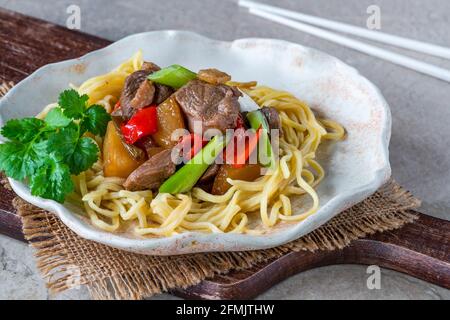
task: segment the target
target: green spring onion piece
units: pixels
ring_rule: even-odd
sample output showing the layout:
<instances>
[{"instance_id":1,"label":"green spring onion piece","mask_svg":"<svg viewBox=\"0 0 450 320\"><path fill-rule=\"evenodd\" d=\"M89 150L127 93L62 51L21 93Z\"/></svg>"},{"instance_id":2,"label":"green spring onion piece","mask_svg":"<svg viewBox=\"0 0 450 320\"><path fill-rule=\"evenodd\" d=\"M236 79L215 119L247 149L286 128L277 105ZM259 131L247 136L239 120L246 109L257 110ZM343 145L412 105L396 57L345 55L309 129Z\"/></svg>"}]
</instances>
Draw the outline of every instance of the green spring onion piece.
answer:
<instances>
[{"instance_id":1,"label":"green spring onion piece","mask_svg":"<svg viewBox=\"0 0 450 320\"><path fill-rule=\"evenodd\" d=\"M174 174L170 177L160 186L159 191L161 193L167 193L176 194L190 191L212 163L222 151L228 143L228 139L223 136L215 136L212 140L189 161Z\"/></svg>"},{"instance_id":2,"label":"green spring onion piece","mask_svg":"<svg viewBox=\"0 0 450 320\"><path fill-rule=\"evenodd\" d=\"M269 133L270 128L264 115L260 110L256 110L246 114L246 118L249 120L250 125L253 129L258 130L261 126L263 130L259 143L266 148L262 149L262 150L258 148L258 160L260 164L266 167L274 168L276 163L273 152L272 147L270 142Z\"/></svg>"},{"instance_id":3,"label":"green spring onion piece","mask_svg":"<svg viewBox=\"0 0 450 320\"><path fill-rule=\"evenodd\" d=\"M164 68L149 75L148 79L156 83L166 85L176 89L180 88L190 81L196 78L197 74L179 65L175 64L168 67Z\"/></svg>"}]
</instances>

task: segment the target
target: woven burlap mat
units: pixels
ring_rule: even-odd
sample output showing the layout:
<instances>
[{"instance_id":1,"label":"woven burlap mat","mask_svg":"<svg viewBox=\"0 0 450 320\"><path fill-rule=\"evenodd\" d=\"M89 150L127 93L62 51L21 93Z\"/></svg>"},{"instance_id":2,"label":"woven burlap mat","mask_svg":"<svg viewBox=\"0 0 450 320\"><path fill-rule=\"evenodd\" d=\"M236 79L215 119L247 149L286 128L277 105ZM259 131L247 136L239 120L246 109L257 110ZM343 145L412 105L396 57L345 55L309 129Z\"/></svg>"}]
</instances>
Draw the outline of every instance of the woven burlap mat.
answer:
<instances>
[{"instance_id":1,"label":"woven burlap mat","mask_svg":"<svg viewBox=\"0 0 450 320\"><path fill-rule=\"evenodd\" d=\"M343 212L318 229L295 241L272 249L242 252L223 252L164 257L139 255L123 251L80 238L63 224L54 214L34 206L17 197L13 201L14 207L22 218L24 235L34 248L38 267L52 292L58 292L81 285L86 285L94 299L140 299L175 288L185 288L196 284L205 279L234 270L249 268L261 262L273 259L292 251L308 250L308 251L341 249L346 246L353 240L378 232L396 229L418 217L410 210L419 206L419 201L393 181L390 181L373 195L362 202ZM3 85L0 89L0 95L9 89L11 85ZM7 182L4 178L3 182L7 187Z\"/></svg>"}]
</instances>

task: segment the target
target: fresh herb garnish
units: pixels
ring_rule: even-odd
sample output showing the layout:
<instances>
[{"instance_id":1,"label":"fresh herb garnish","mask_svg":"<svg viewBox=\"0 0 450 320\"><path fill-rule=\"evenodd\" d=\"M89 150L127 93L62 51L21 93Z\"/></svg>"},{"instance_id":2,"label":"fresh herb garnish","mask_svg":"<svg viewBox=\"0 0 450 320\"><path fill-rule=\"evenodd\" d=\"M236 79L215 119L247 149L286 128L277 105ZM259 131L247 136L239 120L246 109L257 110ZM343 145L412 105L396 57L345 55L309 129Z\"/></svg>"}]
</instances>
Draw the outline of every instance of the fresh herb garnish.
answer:
<instances>
[{"instance_id":1,"label":"fresh herb garnish","mask_svg":"<svg viewBox=\"0 0 450 320\"><path fill-rule=\"evenodd\" d=\"M57 201L63 203L67 194L71 193L75 189L70 175L77 175L91 167L97 161L99 150L95 142L84 134L88 132L95 135L104 136L110 116L103 107L97 105L87 106L88 96L84 95L80 96L77 91L71 89L61 93L58 100L58 106L50 111L44 120L34 118L14 119L7 122L0 132L6 138L11 140L0 145L0 170L4 171L7 176L17 180L23 180L27 178L33 195Z\"/></svg>"}]
</instances>

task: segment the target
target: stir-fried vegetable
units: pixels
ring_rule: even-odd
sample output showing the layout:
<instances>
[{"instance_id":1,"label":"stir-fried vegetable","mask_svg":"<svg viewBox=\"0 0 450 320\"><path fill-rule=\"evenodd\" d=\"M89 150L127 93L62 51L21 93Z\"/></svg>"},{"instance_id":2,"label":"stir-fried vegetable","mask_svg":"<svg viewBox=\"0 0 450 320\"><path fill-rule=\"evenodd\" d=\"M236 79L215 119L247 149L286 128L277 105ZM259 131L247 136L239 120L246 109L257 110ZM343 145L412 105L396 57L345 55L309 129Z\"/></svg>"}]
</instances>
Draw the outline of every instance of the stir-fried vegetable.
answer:
<instances>
[{"instance_id":1,"label":"stir-fried vegetable","mask_svg":"<svg viewBox=\"0 0 450 320\"><path fill-rule=\"evenodd\" d=\"M171 87L177 89L181 88L184 85L197 77L197 74L179 65L175 64L168 67L164 68L149 75L148 79L156 83L163 84Z\"/></svg>"},{"instance_id":2,"label":"stir-fried vegetable","mask_svg":"<svg viewBox=\"0 0 450 320\"><path fill-rule=\"evenodd\" d=\"M152 135L153 140L160 146L165 147L171 147L175 145L177 141L172 140L172 134L178 129L184 129L185 127L183 115L179 106L175 98L172 96L166 100L161 104L157 108L157 117L158 131Z\"/></svg>"},{"instance_id":3,"label":"stir-fried vegetable","mask_svg":"<svg viewBox=\"0 0 450 320\"><path fill-rule=\"evenodd\" d=\"M145 158L140 160L140 161L133 157L125 147L113 122L109 122L103 145L103 157L104 173L105 177L117 177L126 178L138 167L145 161Z\"/></svg>"},{"instance_id":4,"label":"stir-fried vegetable","mask_svg":"<svg viewBox=\"0 0 450 320\"><path fill-rule=\"evenodd\" d=\"M240 168L244 166L252 153L257 149L258 143L259 140L263 131L261 127L255 132L252 130L245 130L244 126L235 130L233 138L233 142L228 146L224 154L225 162L231 165L235 168Z\"/></svg>"},{"instance_id":5,"label":"stir-fried vegetable","mask_svg":"<svg viewBox=\"0 0 450 320\"><path fill-rule=\"evenodd\" d=\"M226 73L214 68L209 68L211 69L207 69L199 70L198 75L197 74L198 79L214 85L223 84L231 80L231 76Z\"/></svg>"},{"instance_id":6,"label":"stir-fried vegetable","mask_svg":"<svg viewBox=\"0 0 450 320\"><path fill-rule=\"evenodd\" d=\"M252 181L261 176L261 166L257 164L247 164L239 168L236 168L231 165L224 164L220 168L215 178L214 183L212 189L212 193L217 195L221 195L225 193L231 186L227 181L227 177L233 180Z\"/></svg>"},{"instance_id":7,"label":"stir-fried vegetable","mask_svg":"<svg viewBox=\"0 0 450 320\"><path fill-rule=\"evenodd\" d=\"M123 147L128 151L129 155L137 161L139 162L145 159L146 157L144 150L132 144L129 144L126 142L121 130L122 121L121 117L113 116L111 117L112 121L116 129L116 131L120 138L122 142Z\"/></svg>"},{"instance_id":8,"label":"stir-fried vegetable","mask_svg":"<svg viewBox=\"0 0 450 320\"><path fill-rule=\"evenodd\" d=\"M269 126L266 119L264 115L260 110L258 110L247 113L246 117L250 124L252 128L256 130L262 128L262 132L259 143L263 148L258 150L258 159L260 164L264 166L273 168L276 162L274 158L272 147L270 142L269 133Z\"/></svg>"},{"instance_id":9,"label":"stir-fried vegetable","mask_svg":"<svg viewBox=\"0 0 450 320\"><path fill-rule=\"evenodd\" d=\"M201 136L197 134L193 133L191 133L191 134L183 136L180 141L178 145L181 149L183 153L182 156L184 161L186 162L193 158L207 143L207 141L203 140Z\"/></svg>"},{"instance_id":10,"label":"stir-fried vegetable","mask_svg":"<svg viewBox=\"0 0 450 320\"><path fill-rule=\"evenodd\" d=\"M159 189L159 192L175 194L187 192L191 190L204 173L222 151L228 142L227 138L223 136L215 136L208 144L180 169L162 184Z\"/></svg>"},{"instance_id":11,"label":"stir-fried vegetable","mask_svg":"<svg viewBox=\"0 0 450 320\"><path fill-rule=\"evenodd\" d=\"M135 114L126 124L123 124L121 130L126 142L130 144L134 143L141 138L155 133L158 129L157 117L157 113L156 106L152 106L145 108L138 111Z\"/></svg>"}]
</instances>

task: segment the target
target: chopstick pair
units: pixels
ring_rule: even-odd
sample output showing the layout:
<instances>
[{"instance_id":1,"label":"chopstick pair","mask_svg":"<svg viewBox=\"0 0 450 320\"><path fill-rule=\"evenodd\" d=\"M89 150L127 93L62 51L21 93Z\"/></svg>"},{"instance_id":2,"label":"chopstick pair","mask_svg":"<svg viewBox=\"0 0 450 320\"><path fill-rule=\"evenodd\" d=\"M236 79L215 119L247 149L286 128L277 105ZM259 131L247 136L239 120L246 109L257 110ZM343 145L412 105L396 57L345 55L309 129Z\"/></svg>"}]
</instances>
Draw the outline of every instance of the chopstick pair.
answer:
<instances>
[{"instance_id":1,"label":"chopstick pair","mask_svg":"<svg viewBox=\"0 0 450 320\"><path fill-rule=\"evenodd\" d=\"M371 45L313 26L314 25L354 35L387 44L431 55L442 58L450 59L450 48L435 45L389 34L365 29L346 24L304 14L293 11L259 3L247 0L240 0L238 5L249 8L249 13L295 29L330 41L370 55L416 71L445 81L450 82L450 70L445 69L416 59Z\"/></svg>"}]
</instances>

